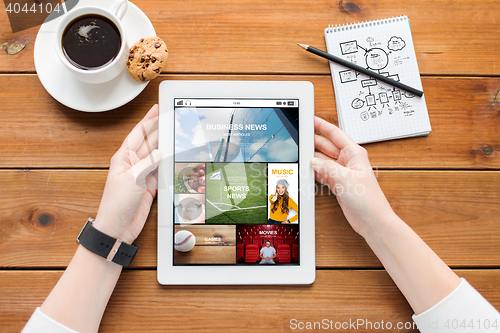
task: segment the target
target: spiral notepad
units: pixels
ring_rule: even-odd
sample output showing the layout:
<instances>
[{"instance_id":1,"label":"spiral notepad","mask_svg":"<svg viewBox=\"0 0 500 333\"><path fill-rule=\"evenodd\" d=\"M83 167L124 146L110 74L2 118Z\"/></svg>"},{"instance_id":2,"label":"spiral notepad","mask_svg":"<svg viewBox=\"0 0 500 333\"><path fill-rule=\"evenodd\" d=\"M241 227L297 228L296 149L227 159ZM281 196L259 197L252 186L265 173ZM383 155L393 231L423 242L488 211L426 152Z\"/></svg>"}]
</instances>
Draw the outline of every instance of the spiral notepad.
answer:
<instances>
[{"instance_id":1,"label":"spiral notepad","mask_svg":"<svg viewBox=\"0 0 500 333\"><path fill-rule=\"evenodd\" d=\"M340 128L350 135L358 143L366 143L429 134L431 128L424 96L418 97L407 92L330 61L330 65L336 101L339 124ZM325 39L328 52L332 54L415 88L422 90L422 86L412 39L409 21L406 16L391 18L340 26L330 26L325 29Z\"/></svg>"}]
</instances>

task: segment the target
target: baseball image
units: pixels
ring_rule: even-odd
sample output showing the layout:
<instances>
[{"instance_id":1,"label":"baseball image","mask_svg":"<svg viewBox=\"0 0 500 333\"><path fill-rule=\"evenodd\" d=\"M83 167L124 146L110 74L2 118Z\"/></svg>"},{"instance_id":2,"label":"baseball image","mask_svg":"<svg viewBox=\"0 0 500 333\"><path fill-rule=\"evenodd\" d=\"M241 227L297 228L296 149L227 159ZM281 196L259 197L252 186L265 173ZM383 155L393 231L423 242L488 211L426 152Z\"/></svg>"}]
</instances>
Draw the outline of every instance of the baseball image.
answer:
<instances>
[{"instance_id":1,"label":"baseball image","mask_svg":"<svg viewBox=\"0 0 500 333\"><path fill-rule=\"evenodd\" d=\"M177 251L184 252L188 252L193 249L196 243L196 239L194 235L190 231L184 230L180 230L182 231L178 231L175 235L174 242L174 247Z\"/></svg>"}]
</instances>

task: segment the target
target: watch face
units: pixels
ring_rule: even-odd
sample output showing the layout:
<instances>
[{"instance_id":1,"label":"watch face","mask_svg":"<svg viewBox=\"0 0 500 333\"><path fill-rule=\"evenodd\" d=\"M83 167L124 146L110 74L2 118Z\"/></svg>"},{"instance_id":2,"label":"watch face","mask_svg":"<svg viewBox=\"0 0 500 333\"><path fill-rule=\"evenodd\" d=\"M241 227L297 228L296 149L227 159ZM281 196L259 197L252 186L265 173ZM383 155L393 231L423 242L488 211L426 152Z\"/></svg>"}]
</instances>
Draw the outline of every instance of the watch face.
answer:
<instances>
[{"instance_id":1,"label":"watch face","mask_svg":"<svg viewBox=\"0 0 500 333\"><path fill-rule=\"evenodd\" d=\"M81 243L80 239L82 235L82 234L89 224L90 223L92 223L95 219L93 217L89 217L84 226L77 237L76 241L78 245L79 244Z\"/></svg>"}]
</instances>

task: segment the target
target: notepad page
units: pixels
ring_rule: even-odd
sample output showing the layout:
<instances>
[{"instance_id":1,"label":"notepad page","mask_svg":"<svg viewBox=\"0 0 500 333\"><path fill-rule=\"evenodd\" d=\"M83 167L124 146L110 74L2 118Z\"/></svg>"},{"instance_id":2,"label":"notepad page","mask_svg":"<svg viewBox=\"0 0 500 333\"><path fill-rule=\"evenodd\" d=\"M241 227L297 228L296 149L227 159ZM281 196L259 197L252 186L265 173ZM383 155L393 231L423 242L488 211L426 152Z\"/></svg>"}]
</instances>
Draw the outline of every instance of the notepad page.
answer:
<instances>
[{"instance_id":1,"label":"notepad page","mask_svg":"<svg viewBox=\"0 0 500 333\"><path fill-rule=\"evenodd\" d=\"M330 61L331 71L335 94L340 127L358 143L365 143L411 136L427 134L431 129L425 100L425 96L419 97L402 90ZM406 16L361 23L338 27L325 28L325 38L328 52L417 89L422 90L422 86L410 29L409 21Z\"/></svg>"}]
</instances>

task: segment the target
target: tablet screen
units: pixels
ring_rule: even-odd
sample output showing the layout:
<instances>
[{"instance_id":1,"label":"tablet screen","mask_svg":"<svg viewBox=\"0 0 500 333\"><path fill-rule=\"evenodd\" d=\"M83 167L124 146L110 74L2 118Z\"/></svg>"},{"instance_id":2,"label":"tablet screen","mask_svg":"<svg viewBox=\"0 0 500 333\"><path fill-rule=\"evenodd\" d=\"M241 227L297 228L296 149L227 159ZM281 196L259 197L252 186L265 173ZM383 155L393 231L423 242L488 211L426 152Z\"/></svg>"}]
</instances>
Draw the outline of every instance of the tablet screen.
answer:
<instances>
[{"instance_id":1,"label":"tablet screen","mask_svg":"<svg viewBox=\"0 0 500 333\"><path fill-rule=\"evenodd\" d=\"M174 100L175 119L174 192L173 265L299 265L299 231L300 227L299 198L300 179L299 174L299 101L291 99L212 99L184 98Z\"/></svg>"}]
</instances>

